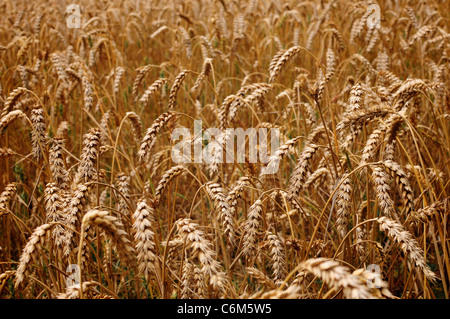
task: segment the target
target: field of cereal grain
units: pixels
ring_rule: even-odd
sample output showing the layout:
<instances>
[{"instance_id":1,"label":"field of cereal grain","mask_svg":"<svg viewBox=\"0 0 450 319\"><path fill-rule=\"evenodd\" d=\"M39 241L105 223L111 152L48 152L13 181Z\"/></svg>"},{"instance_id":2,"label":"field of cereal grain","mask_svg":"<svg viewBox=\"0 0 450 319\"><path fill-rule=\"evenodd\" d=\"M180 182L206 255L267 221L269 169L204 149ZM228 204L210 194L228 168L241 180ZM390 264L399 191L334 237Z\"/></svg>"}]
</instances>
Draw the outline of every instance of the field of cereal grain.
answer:
<instances>
[{"instance_id":1,"label":"field of cereal grain","mask_svg":"<svg viewBox=\"0 0 450 319\"><path fill-rule=\"evenodd\" d=\"M381 298L404 299L448 299L450 286L449 188L450 160L450 1L290 0L211 1L203 0L139 1L46 1L0 0L0 258L0 299L167 299L268 298L325 299Z\"/></svg>"}]
</instances>

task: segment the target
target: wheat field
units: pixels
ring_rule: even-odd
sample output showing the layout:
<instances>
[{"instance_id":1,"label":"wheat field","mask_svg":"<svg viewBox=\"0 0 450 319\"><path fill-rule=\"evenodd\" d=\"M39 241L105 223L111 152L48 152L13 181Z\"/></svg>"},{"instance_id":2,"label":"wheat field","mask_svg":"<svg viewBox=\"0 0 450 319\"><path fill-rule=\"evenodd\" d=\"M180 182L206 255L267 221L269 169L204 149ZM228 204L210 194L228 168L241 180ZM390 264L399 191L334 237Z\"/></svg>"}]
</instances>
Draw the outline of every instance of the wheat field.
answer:
<instances>
[{"instance_id":1,"label":"wheat field","mask_svg":"<svg viewBox=\"0 0 450 319\"><path fill-rule=\"evenodd\" d=\"M164 1L49 1L0 0L0 46L0 299L247 299L251 298L330 299L382 298L397 299L448 299L450 286L449 188L450 160L450 1L261 0L239 1L176 0ZM213 153L217 161L177 163L172 156L176 141L171 134L178 129L194 130L195 120L202 120L201 136L210 128L266 129L279 132L279 147L267 154L268 162L250 161L251 151L268 152L267 144L244 148L243 161L220 162L219 152ZM184 142L185 147L207 147L205 140L193 138ZM225 132L216 140L234 142ZM263 170L272 165L279 169L266 175Z\"/></svg>"}]
</instances>

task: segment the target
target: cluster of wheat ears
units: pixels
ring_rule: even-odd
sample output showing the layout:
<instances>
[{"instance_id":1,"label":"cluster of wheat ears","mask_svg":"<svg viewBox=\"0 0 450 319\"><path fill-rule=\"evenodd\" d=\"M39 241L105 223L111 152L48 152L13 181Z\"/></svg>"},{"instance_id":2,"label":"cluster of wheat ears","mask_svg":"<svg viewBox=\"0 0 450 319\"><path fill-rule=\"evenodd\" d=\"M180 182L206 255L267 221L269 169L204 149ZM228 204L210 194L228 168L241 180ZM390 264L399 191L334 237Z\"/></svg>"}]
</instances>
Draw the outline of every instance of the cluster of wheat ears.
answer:
<instances>
[{"instance_id":1,"label":"cluster of wheat ears","mask_svg":"<svg viewBox=\"0 0 450 319\"><path fill-rule=\"evenodd\" d=\"M68 28L67 2L4 0L0 2L0 168L0 298L449 298L450 278L448 197L450 166L450 72L449 1L405 1L290 0L212 1L206 0L136 1L79 1L81 26ZM202 119L203 128L279 128L280 147L272 152L269 163L175 163L170 155L175 143L170 134L177 127L192 128L195 119ZM276 162L280 168L273 174L260 174L263 168Z\"/></svg>"}]
</instances>

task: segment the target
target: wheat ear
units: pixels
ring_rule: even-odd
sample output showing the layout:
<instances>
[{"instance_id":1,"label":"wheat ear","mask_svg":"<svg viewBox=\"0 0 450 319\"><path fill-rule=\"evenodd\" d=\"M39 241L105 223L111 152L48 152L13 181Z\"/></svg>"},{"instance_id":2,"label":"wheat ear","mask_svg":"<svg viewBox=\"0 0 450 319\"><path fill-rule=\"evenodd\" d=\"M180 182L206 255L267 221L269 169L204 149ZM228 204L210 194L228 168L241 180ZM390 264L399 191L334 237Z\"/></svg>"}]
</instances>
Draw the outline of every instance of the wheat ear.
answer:
<instances>
[{"instance_id":1,"label":"wheat ear","mask_svg":"<svg viewBox=\"0 0 450 319\"><path fill-rule=\"evenodd\" d=\"M134 253L135 251L131 244L130 240L128 238L128 234L124 231L122 223L116 217L112 216L106 211L94 210L90 210L85 214L83 218L81 227L82 231L82 236L86 229L90 226L97 226L107 233L112 239L117 248L120 255L129 265L133 265L134 261Z\"/></svg>"},{"instance_id":2,"label":"wheat ear","mask_svg":"<svg viewBox=\"0 0 450 319\"><path fill-rule=\"evenodd\" d=\"M175 79L173 84L169 93L169 96L168 109L171 110L175 107L177 94L182 84L182 83L186 76L190 71L188 70L184 70L179 73Z\"/></svg>"},{"instance_id":3,"label":"wheat ear","mask_svg":"<svg viewBox=\"0 0 450 319\"><path fill-rule=\"evenodd\" d=\"M156 140L156 136L163 127L168 124L171 119L175 117L175 114L172 112L167 112L160 115L147 130L145 135L142 140L138 154L140 160L143 161L148 158Z\"/></svg>"},{"instance_id":4,"label":"wheat ear","mask_svg":"<svg viewBox=\"0 0 450 319\"><path fill-rule=\"evenodd\" d=\"M0 195L0 216L3 214L7 214L8 212L8 204L10 200L11 200L17 189L17 184L15 183L8 183Z\"/></svg>"},{"instance_id":5,"label":"wheat ear","mask_svg":"<svg viewBox=\"0 0 450 319\"><path fill-rule=\"evenodd\" d=\"M184 172L186 172L186 168L182 165L178 165L171 168L164 173L155 190L154 201L155 206L159 205L162 195L164 191L172 180Z\"/></svg>"},{"instance_id":6,"label":"wheat ear","mask_svg":"<svg viewBox=\"0 0 450 319\"><path fill-rule=\"evenodd\" d=\"M225 281L225 275L216 259L216 253L212 248L212 244L206 239L198 224L194 223L189 219L181 219L176 222L178 232L182 238L189 246L202 265L202 272L208 276L212 285L221 289L224 289Z\"/></svg>"},{"instance_id":7,"label":"wheat ear","mask_svg":"<svg viewBox=\"0 0 450 319\"><path fill-rule=\"evenodd\" d=\"M434 282L438 277L432 272L427 263L424 257L424 253L416 239L412 235L412 234L404 229L402 225L391 219L387 217L383 216L376 221L379 223L380 230L384 232L390 237L400 244L401 248L405 254L417 268L419 268L430 281Z\"/></svg>"},{"instance_id":8,"label":"wheat ear","mask_svg":"<svg viewBox=\"0 0 450 319\"><path fill-rule=\"evenodd\" d=\"M248 210L247 219L244 225L244 232L242 248L242 252L243 256L246 256L250 258L254 256L257 250L256 245L261 220L262 216L261 215L263 207L262 206L262 201L258 198L251 206Z\"/></svg>"},{"instance_id":9,"label":"wheat ear","mask_svg":"<svg viewBox=\"0 0 450 319\"><path fill-rule=\"evenodd\" d=\"M98 149L100 145L100 140L101 130L97 128L92 128L85 134L83 144L84 145L82 150L81 159L75 180L76 185L80 182L87 182L91 180L94 176L96 171L95 167L95 163L97 159L98 153Z\"/></svg>"},{"instance_id":10,"label":"wheat ear","mask_svg":"<svg viewBox=\"0 0 450 319\"><path fill-rule=\"evenodd\" d=\"M236 243L236 227L233 215L228 203L227 198L225 194L225 190L217 183L212 182L208 182L206 185L206 189L208 193L214 201L215 208L220 211L219 216L222 222L224 229L224 233L228 241L233 247Z\"/></svg>"},{"instance_id":11,"label":"wheat ear","mask_svg":"<svg viewBox=\"0 0 450 319\"><path fill-rule=\"evenodd\" d=\"M349 299L372 299L374 298L366 284L361 283L359 277L350 273L348 267L342 265L337 261L327 258L312 258L300 263L299 267L321 278L327 284L338 290L342 289L344 296Z\"/></svg>"},{"instance_id":12,"label":"wheat ear","mask_svg":"<svg viewBox=\"0 0 450 319\"><path fill-rule=\"evenodd\" d=\"M144 198L141 198L137 205L136 211L133 216L134 221L133 228L135 233L134 237L136 242L135 246L137 253L137 258L139 262L139 272L144 275L145 278L148 282L151 274L155 271L156 267L155 262L156 262L155 241L154 225L155 221L155 211L153 206L148 204Z\"/></svg>"},{"instance_id":13,"label":"wheat ear","mask_svg":"<svg viewBox=\"0 0 450 319\"><path fill-rule=\"evenodd\" d=\"M38 258L38 254L37 250L43 246L44 240L47 234L49 234L52 227L52 224L43 224L35 229L26 244L23 250L20 258L19 263L15 276L16 276L15 287L17 288L24 279L27 271L27 267L31 260L35 260Z\"/></svg>"}]
</instances>

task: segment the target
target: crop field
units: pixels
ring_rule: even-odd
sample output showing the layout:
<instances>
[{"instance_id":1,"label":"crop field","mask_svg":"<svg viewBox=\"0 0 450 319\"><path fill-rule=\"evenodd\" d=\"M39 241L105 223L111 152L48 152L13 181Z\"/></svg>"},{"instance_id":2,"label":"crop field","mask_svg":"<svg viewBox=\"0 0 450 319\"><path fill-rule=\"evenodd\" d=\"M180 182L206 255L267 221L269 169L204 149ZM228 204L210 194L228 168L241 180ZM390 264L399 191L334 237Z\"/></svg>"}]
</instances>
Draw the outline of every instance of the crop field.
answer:
<instances>
[{"instance_id":1,"label":"crop field","mask_svg":"<svg viewBox=\"0 0 450 319\"><path fill-rule=\"evenodd\" d=\"M0 299L369 299L449 299L450 289L450 179L450 1L248 0L93 1L81 0L0 0Z\"/></svg>"}]
</instances>

